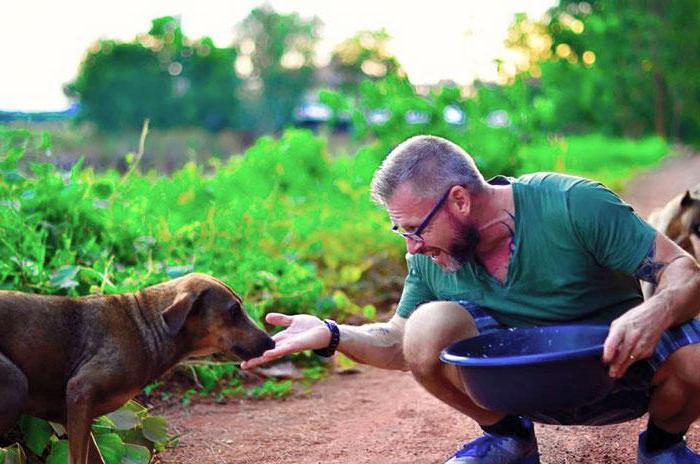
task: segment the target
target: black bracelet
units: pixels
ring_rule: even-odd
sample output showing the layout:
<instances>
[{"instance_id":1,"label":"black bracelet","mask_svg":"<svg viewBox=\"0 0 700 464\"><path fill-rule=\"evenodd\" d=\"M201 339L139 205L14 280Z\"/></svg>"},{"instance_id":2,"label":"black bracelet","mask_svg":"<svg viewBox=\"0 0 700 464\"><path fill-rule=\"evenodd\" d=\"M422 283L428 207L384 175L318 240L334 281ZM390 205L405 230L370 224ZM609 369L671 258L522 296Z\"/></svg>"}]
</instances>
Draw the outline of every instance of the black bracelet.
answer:
<instances>
[{"instance_id":1,"label":"black bracelet","mask_svg":"<svg viewBox=\"0 0 700 464\"><path fill-rule=\"evenodd\" d=\"M322 357L330 357L334 355L339 344L340 340L340 332L337 324L334 320L326 319L323 321L329 330L331 335L330 342L328 346L322 349L313 350L314 353Z\"/></svg>"}]
</instances>

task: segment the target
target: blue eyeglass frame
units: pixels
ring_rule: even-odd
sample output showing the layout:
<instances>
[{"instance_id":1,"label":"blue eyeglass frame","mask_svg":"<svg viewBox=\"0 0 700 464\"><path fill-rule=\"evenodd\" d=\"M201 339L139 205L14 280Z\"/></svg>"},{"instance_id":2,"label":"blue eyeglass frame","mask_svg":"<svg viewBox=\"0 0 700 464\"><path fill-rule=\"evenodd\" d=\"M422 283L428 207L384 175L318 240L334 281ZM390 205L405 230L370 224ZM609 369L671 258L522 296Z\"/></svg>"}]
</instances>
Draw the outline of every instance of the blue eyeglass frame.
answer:
<instances>
[{"instance_id":1,"label":"blue eyeglass frame","mask_svg":"<svg viewBox=\"0 0 700 464\"><path fill-rule=\"evenodd\" d=\"M440 198L423 220L413 231L407 232L403 232L399 230L399 225L394 224L391 231L403 237L403 238L412 240L423 244L425 241L421 234L429 224L432 219L448 198L449 194L454 186L450 186L444 194Z\"/></svg>"}]
</instances>

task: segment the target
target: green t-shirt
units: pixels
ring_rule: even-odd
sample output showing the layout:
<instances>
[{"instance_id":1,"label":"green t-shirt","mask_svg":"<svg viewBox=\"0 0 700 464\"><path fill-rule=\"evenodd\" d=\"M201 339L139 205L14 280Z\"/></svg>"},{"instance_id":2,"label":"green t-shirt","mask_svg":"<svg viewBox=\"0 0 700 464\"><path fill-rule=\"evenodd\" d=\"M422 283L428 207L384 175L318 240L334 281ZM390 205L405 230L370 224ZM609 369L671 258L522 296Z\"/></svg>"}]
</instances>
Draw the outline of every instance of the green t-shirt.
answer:
<instances>
[{"instance_id":1,"label":"green t-shirt","mask_svg":"<svg viewBox=\"0 0 700 464\"><path fill-rule=\"evenodd\" d=\"M489 181L494 184L512 184L515 207L515 241L506 280L503 284L486 272L484 267L471 259L459 272L446 272L425 255L407 255L408 273L396 313L407 318L419 304L439 300L467 300L490 310L490 314L500 322L515 327L573 322L610 322L626 311L643 302L638 280L632 276L649 250L655 237L655 230L638 216L629 205L601 184L581 178L551 173L538 173L516 178L497 177Z\"/></svg>"}]
</instances>

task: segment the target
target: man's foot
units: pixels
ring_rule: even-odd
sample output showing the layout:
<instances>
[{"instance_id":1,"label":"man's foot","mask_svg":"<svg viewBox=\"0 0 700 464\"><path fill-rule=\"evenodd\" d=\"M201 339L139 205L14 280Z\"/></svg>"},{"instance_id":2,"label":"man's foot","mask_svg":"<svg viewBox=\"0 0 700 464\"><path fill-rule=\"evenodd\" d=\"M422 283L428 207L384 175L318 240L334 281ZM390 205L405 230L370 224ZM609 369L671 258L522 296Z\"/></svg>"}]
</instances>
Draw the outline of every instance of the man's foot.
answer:
<instances>
[{"instance_id":1,"label":"man's foot","mask_svg":"<svg viewBox=\"0 0 700 464\"><path fill-rule=\"evenodd\" d=\"M688 448L686 441L682 441L666 449L656 452L648 452L645 445L646 441L646 432L642 432L639 436L637 464L700 464L700 456Z\"/></svg>"},{"instance_id":2,"label":"man's foot","mask_svg":"<svg viewBox=\"0 0 700 464\"><path fill-rule=\"evenodd\" d=\"M536 438L534 434L534 428L530 419L523 419L523 423L529 431L529 438L524 438L502 435L487 434L466 444L444 464L540 464Z\"/></svg>"}]
</instances>

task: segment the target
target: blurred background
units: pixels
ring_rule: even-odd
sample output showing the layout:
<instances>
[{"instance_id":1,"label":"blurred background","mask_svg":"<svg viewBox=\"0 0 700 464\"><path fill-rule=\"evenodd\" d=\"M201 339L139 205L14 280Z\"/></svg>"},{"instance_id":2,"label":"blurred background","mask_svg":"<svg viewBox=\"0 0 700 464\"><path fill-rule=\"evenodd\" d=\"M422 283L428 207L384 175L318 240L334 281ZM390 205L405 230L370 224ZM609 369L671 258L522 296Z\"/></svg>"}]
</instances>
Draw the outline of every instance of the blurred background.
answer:
<instances>
[{"instance_id":1,"label":"blurred background","mask_svg":"<svg viewBox=\"0 0 700 464\"><path fill-rule=\"evenodd\" d=\"M589 134L637 138L655 135L667 140L696 143L700 121L698 81L699 36L694 29L698 18L698 1L639 2L509 1L437 1L426 6L364 1L350 6L310 0L293 2L280 0L261 4L254 2L124 2L116 5L71 1L60 5L31 1L15 6L0 18L0 36L5 49L0 86L0 123L50 131L55 160L70 163L81 157L98 166L118 166L123 153L135 150L143 120L150 119L149 147L142 164L171 172L188 160L241 153L262 134L280 134L286 127L304 127L325 133L335 152L352 153L364 137L393 135L392 144L411 132L448 131L482 139L479 156L494 150L507 157L544 135Z\"/></svg>"}]
</instances>

